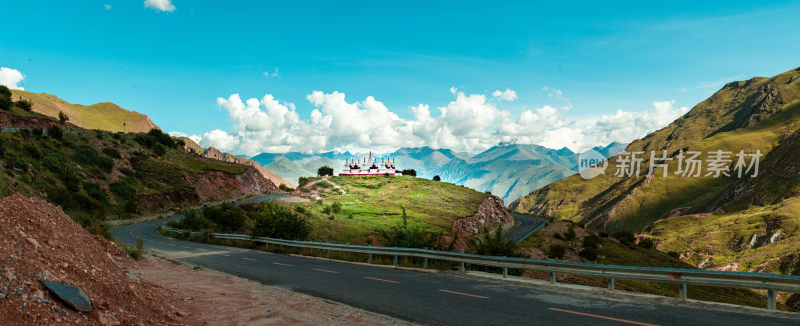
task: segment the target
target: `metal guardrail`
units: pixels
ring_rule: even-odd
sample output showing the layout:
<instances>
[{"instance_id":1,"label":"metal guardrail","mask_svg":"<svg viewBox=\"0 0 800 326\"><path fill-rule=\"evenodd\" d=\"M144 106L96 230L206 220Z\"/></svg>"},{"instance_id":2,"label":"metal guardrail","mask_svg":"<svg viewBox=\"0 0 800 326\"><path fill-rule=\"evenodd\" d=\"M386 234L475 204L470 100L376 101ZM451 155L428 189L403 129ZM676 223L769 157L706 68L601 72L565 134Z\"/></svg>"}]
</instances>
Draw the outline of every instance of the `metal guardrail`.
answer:
<instances>
[{"instance_id":1,"label":"metal guardrail","mask_svg":"<svg viewBox=\"0 0 800 326\"><path fill-rule=\"evenodd\" d=\"M503 277L508 276L508 269L526 269L550 273L550 283L556 283L556 273L607 278L609 289L614 290L614 279L662 282L678 284L681 299L687 299L687 284L708 286L759 289L767 290L767 309L776 310L776 291L782 291L800 293L800 277L787 275L766 273L715 271L671 268L660 268L594 264L523 258L487 256L466 253L410 248L364 246L288 240L265 237L255 237L248 235L194 232L177 229L161 224L160 228L166 231L182 234L208 236L219 239L251 241L274 245L324 250L328 253L333 251L368 254L368 262L372 262L372 255L394 256L394 266L398 257L411 257L424 259L423 268L427 268L428 259L456 262L460 264L460 270L464 272L466 264L503 268Z\"/></svg>"}]
</instances>

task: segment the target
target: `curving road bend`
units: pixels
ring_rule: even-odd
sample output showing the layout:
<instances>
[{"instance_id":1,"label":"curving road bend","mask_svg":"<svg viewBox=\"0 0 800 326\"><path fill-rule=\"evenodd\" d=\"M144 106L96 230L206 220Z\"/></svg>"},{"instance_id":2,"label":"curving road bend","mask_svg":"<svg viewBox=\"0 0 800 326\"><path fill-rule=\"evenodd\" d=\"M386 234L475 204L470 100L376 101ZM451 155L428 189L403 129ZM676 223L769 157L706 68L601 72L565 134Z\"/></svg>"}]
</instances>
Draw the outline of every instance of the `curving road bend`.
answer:
<instances>
[{"instance_id":1,"label":"curving road bend","mask_svg":"<svg viewBox=\"0 0 800 326\"><path fill-rule=\"evenodd\" d=\"M528 215L510 212L515 219L520 222L520 225L508 232L504 235L504 239L508 239L512 240L516 243L519 243L538 230L542 227L547 224L548 220L540 217L536 217Z\"/></svg>"},{"instance_id":2,"label":"curving road bend","mask_svg":"<svg viewBox=\"0 0 800 326\"><path fill-rule=\"evenodd\" d=\"M709 310L687 305L668 305L656 300L626 300L609 298L593 292L567 287L502 281L452 272L433 273L332 261L177 240L158 233L157 229L162 220L120 227L111 230L113 236L132 245L137 237L144 239L144 248L160 255L260 282L264 284L307 294L421 324L438 325L707 325L715 324L740 325L786 325L800 322L798 319L784 319L774 315ZM274 199L278 196L253 198L250 202Z\"/></svg>"}]
</instances>

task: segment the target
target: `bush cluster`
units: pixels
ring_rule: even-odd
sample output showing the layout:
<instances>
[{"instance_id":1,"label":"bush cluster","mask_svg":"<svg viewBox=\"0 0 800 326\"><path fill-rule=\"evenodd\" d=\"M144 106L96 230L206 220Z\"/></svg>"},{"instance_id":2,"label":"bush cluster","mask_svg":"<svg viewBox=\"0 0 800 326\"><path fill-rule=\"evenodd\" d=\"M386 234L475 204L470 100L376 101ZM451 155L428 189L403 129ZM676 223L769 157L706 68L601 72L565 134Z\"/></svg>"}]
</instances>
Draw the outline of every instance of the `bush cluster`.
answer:
<instances>
[{"instance_id":1,"label":"bush cluster","mask_svg":"<svg viewBox=\"0 0 800 326\"><path fill-rule=\"evenodd\" d=\"M149 131L146 135L137 135L135 138L136 141L142 145L153 151L156 155L160 156L164 155L169 148L175 148L179 145L175 141L170 135L163 133L160 129L154 128Z\"/></svg>"},{"instance_id":2,"label":"bush cluster","mask_svg":"<svg viewBox=\"0 0 800 326\"><path fill-rule=\"evenodd\" d=\"M317 173L318 176L333 176L334 170L330 167L326 165L318 168Z\"/></svg>"},{"instance_id":3,"label":"bush cluster","mask_svg":"<svg viewBox=\"0 0 800 326\"><path fill-rule=\"evenodd\" d=\"M261 236L293 240L305 240L311 232L311 225L302 217L284 206L272 203L261 203L251 215L254 220L253 232L253 236Z\"/></svg>"},{"instance_id":4,"label":"bush cluster","mask_svg":"<svg viewBox=\"0 0 800 326\"><path fill-rule=\"evenodd\" d=\"M403 175L416 176L417 174L417 172L413 169L405 169L401 171L402 176Z\"/></svg>"},{"instance_id":5,"label":"bush cluster","mask_svg":"<svg viewBox=\"0 0 800 326\"><path fill-rule=\"evenodd\" d=\"M634 246L636 240L635 236L632 232L623 230L619 230L611 234L611 236L618 240L620 243L629 246Z\"/></svg>"},{"instance_id":6,"label":"bush cluster","mask_svg":"<svg viewBox=\"0 0 800 326\"><path fill-rule=\"evenodd\" d=\"M13 104L13 103L11 99L11 91L6 86L2 85L0 85L0 109L5 110L10 110Z\"/></svg>"}]
</instances>

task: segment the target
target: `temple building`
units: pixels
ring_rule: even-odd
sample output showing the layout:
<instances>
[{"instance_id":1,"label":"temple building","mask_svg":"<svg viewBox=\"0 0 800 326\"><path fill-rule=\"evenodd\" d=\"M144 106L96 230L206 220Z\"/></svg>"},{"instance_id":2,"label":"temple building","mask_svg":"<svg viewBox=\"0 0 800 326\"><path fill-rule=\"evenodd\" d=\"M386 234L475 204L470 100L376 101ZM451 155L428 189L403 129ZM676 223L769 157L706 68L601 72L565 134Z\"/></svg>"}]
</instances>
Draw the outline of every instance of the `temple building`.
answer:
<instances>
[{"instance_id":1,"label":"temple building","mask_svg":"<svg viewBox=\"0 0 800 326\"><path fill-rule=\"evenodd\" d=\"M373 158L371 151L368 158L347 160L342 171L338 176L376 176L395 175L399 175L402 173L396 169L394 159L391 160L382 158L380 164L377 162L377 158Z\"/></svg>"}]
</instances>

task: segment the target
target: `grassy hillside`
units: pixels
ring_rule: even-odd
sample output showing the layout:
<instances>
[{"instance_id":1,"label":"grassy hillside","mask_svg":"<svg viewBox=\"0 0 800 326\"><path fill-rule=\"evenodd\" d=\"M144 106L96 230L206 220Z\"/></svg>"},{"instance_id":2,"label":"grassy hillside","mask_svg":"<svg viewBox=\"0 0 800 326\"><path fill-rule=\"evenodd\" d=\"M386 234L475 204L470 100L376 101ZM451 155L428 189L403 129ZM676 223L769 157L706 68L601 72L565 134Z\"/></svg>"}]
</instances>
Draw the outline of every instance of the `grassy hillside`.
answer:
<instances>
[{"instance_id":1,"label":"grassy hillside","mask_svg":"<svg viewBox=\"0 0 800 326\"><path fill-rule=\"evenodd\" d=\"M596 263L618 265L693 269L697 267L680 260L674 252L670 254L651 248L647 243L640 241L638 245L634 241L633 235L624 233L611 235L593 232L573 223L562 221L554 221L521 243L522 251L534 258L545 258L576 262ZM767 298L762 294L751 290L698 286L688 286L688 297L694 299L730 303L758 307L762 307ZM615 285L616 289L676 297L678 297L678 286L674 284L651 282L617 280ZM600 287L607 287L607 280L602 278L569 276L558 281ZM528 272L526 276L545 279L550 276L545 273ZM552 247L564 247L563 255L554 255ZM594 254L585 253L592 250Z\"/></svg>"},{"instance_id":2,"label":"grassy hillside","mask_svg":"<svg viewBox=\"0 0 800 326\"><path fill-rule=\"evenodd\" d=\"M790 218L794 200L798 195L797 162L799 153L796 133L800 123L800 70L793 70L771 78L754 78L748 81L730 83L714 95L668 126L632 143L627 151L666 151L673 158L679 150L701 151L703 160L708 159L707 152L719 150L769 153L762 160L759 178L711 177L688 178L672 173L662 178L660 168L652 178L646 176L622 178L613 176L618 158L611 158L606 174L590 180L574 176L551 184L513 203L510 207L515 210L583 222L593 229L610 231L621 230L650 233L664 250L678 252L689 263L707 268L792 272L795 268L778 269L779 261L790 261L793 253L800 247L794 238L797 232L796 223ZM669 165L669 171L676 172L678 163L675 158ZM764 241L765 233L771 237L781 231L772 241ZM641 169L646 172L649 164L646 159Z\"/></svg>"},{"instance_id":3,"label":"grassy hillside","mask_svg":"<svg viewBox=\"0 0 800 326\"><path fill-rule=\"evenodd\" d=\"M63 112L69 116L69 121L79 127L86 129L93 129L111 131L116 132L123 131L123 123L125 123L124 131L129 132L147 132L156 126L146 115L124 109L115 104L106 102L87 106L69 103L53 95L42 93L35 93L19 90L12 90L13 98L16 101L22 99L29 100L33 104L32 111L51 117L58 117L59 112Z\"/></svg>"},{"instance_id":4,"label":"grassy hillside","mask_svg":"<svg viewBox=\"0 0 800 326\"><path fill-rule=\"evenodd\" d=\"M331 177L326 181L320 181L309 186L300 187L297 193L317 193L324 198L324 202L295 204L307 211L314 229L314 239L321 241L328 241L358 243L366 243L368 235L373 235L377 229L388 229L403 222L401 204L406 210L409 224L417 226L429 232L451 234L451 226L455 220L474 215L479 205L490 195L457 185L406 176L394 176L392 177ZM334 202L341 204L341 211L331 211L331 206ZM333 184L340 186L345 193L341 193Z\"/></svg>"},{"instance_id":5,"label":"grassy hillside","mask_svg":"<svg viewBox=\"0 0 800 326\"><path fill-rule=\"evenodd\" d=\"M798 127L798 106L792 104L800 99L800 79L792 79L800 72L793 70L772 78L755 78L745 82L730 83L707 100L699 104L688 113L668 126L632 143L626 150L651 152L666 150L669 155L675 156L679 150L712 151L722 149L733 152L761 150L763 154L775 147L781 139ZM594 228L611 230L620 229L638 231L654 221L667 216L679 208L689 209L709 199L734 181L730 178L685 178L672 174L665 178L660 177L646 178L643 174L638 177L620 178L613 176L618 159L612 158L605 174L587 181L576 175L554 183L514 202L511 206L515 210L584 222ZM677 160L670 162L670 171L677 171ZM647 172L648 164L647 159L642 166L643 171Z\"/></svg>"},{"instance_id":6,"label":"grassy hillside","mask_svg":"<svg viewBox=\"0 0 800 326\"><path fill-rule=\"evenodd\" d=\"M61 206L72 216L87 224L99 224L108 219L123 218L181 205L253 194L254 185L244 185L234 176L249 172L247 166L199 157L183 150L175 140L157 130L149 135L104 134L99 132L81 133L58 133L59 129L0 132L0 196L6 196L16 192L45 199Z\"/></svg>"}]
</instances>

